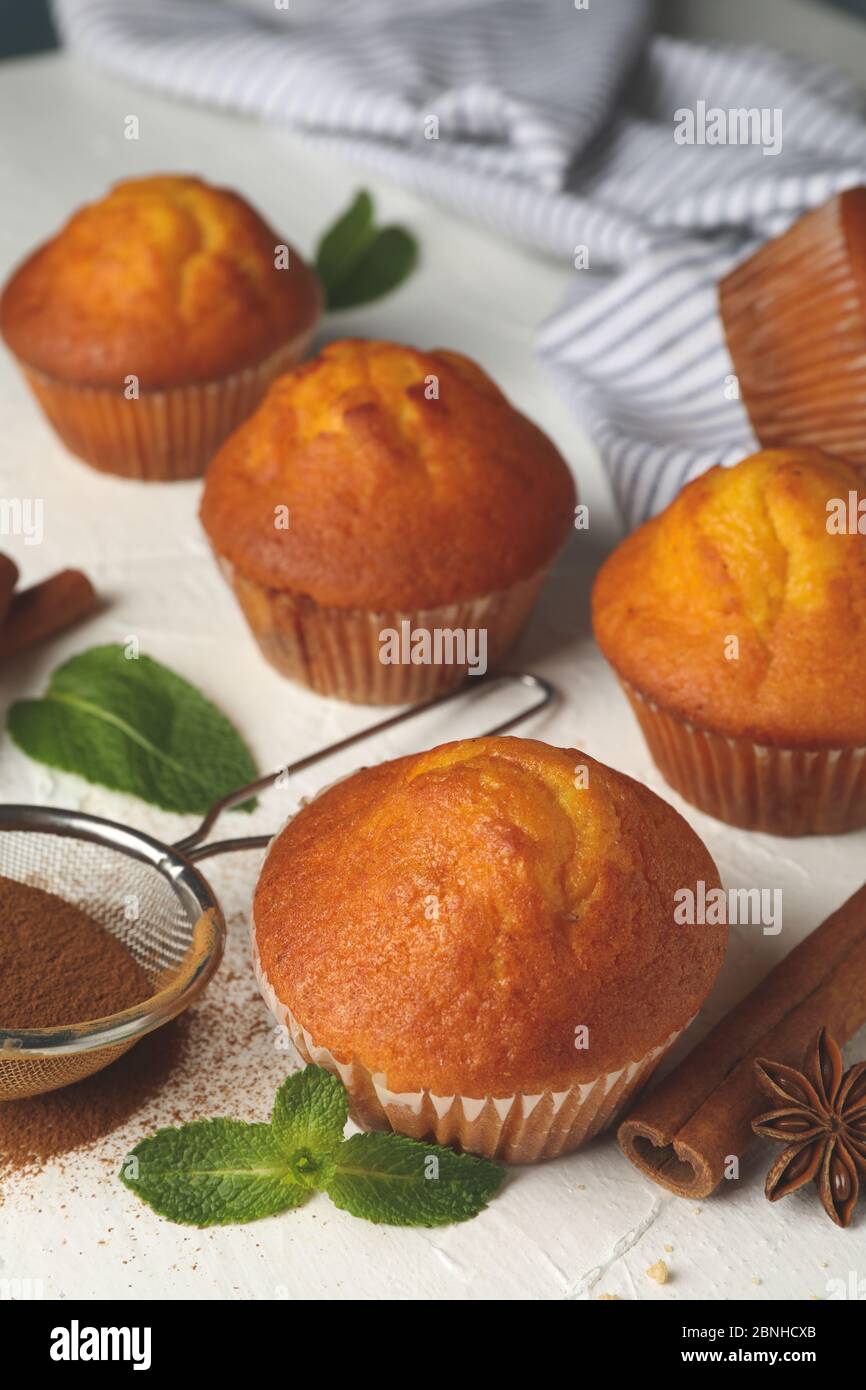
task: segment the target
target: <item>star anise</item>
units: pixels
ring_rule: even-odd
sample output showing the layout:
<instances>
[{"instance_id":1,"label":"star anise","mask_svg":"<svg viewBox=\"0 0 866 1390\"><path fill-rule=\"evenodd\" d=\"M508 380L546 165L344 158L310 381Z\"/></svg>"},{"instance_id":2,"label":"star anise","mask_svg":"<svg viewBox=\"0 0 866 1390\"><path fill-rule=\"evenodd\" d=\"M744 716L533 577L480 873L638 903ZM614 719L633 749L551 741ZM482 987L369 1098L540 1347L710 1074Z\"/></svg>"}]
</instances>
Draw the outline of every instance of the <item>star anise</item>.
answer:
<instances>
[{"instance_id":1,"label":"star anise","mask_svg":"<svg viewBox=\"0 0 866 1390\"><path fill-rule=\"evenodd\" d=\"M826 1212L838 1226L848 1227L859 1196L861 1175L866 1181L866 1062L857 1063L844 1073L840 1049L824 1028L820 1029L807 1051L802 1071L760 1058L754 1064L757 1082L781 1107L755 1118L752 1127L756 1134L788 1144L766 1175L765 1196L774 1202L814 1180Z\"/></svg>"}]
</instances>

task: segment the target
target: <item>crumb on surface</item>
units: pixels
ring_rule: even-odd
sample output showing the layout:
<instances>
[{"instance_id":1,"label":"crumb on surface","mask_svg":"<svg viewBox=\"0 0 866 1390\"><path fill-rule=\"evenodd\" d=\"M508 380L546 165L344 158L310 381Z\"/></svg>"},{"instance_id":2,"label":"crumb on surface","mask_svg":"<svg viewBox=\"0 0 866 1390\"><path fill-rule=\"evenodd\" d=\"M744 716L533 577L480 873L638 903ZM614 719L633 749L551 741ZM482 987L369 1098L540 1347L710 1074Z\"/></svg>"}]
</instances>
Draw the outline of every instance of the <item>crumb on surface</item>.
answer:
<instances>
[{"instance_id":1,"label":"crumb on surface","mask_svg":"<svg viewBox=\"0 0 866 1390\"><path fill-rule=\"evenodd\" d=\"M649 1278L660 1284L664 1284L668 1281L669 1273L668 1267L664 1259L660 1259L646 1269L646 1273Z\"/></svg>"}]
</instances>

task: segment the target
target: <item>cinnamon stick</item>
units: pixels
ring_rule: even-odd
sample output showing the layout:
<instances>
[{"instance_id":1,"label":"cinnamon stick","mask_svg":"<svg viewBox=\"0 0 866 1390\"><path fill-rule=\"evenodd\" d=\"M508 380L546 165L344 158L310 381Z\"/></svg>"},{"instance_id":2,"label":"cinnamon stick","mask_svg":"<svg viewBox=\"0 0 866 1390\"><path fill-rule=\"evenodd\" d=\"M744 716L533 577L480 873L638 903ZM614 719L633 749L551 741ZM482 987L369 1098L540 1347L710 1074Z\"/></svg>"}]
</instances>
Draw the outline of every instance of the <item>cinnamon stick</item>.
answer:
<instances>
[{"instance_id":1,"label":"cinnamon stick","mask_svg":"<svg viewBox=\"0 0 866 1390\"><path fill-rule=\"evenodd\" d=\"M0 662L5 660L68 627L94 610L97 605L97 597L91 583L82 572L75 570L63 570L40 583L15 594L0 633Z\"/></svg>"},{"instance_id":2,"label":"cinnamon stick","mask_svg":"<svg viewBox=\"0 0 866 1390\"><path fill-rule=\"evenodd\" d=\"M19 572L17 567L10 557L0 552L0 623L2 623L8 609L19 576Z\"/></svg>"},{"instance_id":3,"label":"cinnamon stick","mask_svg":"<svg viewBox=\"0 0 866 1390\"><path fill-rule=\"evenodd\" d=\"M647 1176L678 1195L695 1198L709 1196L724 1177L727 1159L742 1156L752 1141L751 1120L768 1107L754 1080L752 1061L758 1056L799 1067L808 1043L823 1023L842 1044L866 1021L866 883L780 962L650 1095L640 1100L618 1128L618 1141L625 1155Z\"/></svg>"}]
</instances>

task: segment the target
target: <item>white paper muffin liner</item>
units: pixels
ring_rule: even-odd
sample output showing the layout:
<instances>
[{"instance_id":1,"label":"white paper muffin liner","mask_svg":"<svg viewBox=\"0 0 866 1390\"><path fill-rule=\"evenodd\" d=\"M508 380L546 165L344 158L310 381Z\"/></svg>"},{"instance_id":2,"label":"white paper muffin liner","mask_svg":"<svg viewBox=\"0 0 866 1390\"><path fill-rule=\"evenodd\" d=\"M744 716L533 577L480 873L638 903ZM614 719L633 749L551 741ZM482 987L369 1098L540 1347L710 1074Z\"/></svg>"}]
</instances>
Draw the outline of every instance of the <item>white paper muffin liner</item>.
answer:
<instances>
[{"instance_id":1,"label":"white paper muffin liner","mask_svg":"<svg viewBox=\"0 0 866 1390\"><path fill-rule=\"evenodd\" d=\"M691 804L725 822L739 827L785 836L843 833L866 825L866 747L810 749L757 744L750 739L727 736L694 725L656 704L620 677L656 765L670 785Z\"/></svg>"},{"instance_id":2,"label":"white paper muffin liner","mask_svg":"<svg viewBox=\"0 0 866 1390\"><path fill-rule=\"evenodd\" d=\"M415 611L344 609L319 604L308 596L266 587L244 575L224 557L218 557L220 568L231 587L265 658L281 673L324 696L371 705L408 704L427 700L457 687L470 675L468 664L387 664L380 662L381 632L391 629L399 633L404 622L415 632L483 630L486 634L486 668L491 671L507 653L526 623L550 564L503 591L472 599Z\"/></svg>"},{"instance_id":3,"label":"white paper muffin liner","mask_svg":"<svg viewBox=\"0 0 866 1390\"><path fill-rule=\"evenodd\" d=\"M428 1140L513 1164L529 1163L572 1152L612 1123L645 1082L691 1021L671 1032L665 1041L634 1062L563 1090L495 1096L439 1095L425 1088L409 1092L394 1092L382 1073L373 1073L357 1061L341 1062L325 1047L316 1043L274 991L259 957L254 922L251 918L252 957L259 988L275 1020L286 1029L302 1061L319 1065L340 1076L347 1090L352 1118L365 1129L392 1130L418 1140Z\"/></svg>"},{"instance_id":4,"label":"white paper muffin liner","mask_svg":"<svg viewBox=\"0 0 866 1390\"><path fill-rule=\"evenodd\" d=\"M144 481L173 481L199 477L224 439L257 408L274 379L302 359L310 345L315 323L260 363L220 379L164 389L142 390L138 399L127 399L121 389L75 384L52 378L19 362L28 383L45 414L67 448L97 470Z\"/></svg>"}]
</instances>

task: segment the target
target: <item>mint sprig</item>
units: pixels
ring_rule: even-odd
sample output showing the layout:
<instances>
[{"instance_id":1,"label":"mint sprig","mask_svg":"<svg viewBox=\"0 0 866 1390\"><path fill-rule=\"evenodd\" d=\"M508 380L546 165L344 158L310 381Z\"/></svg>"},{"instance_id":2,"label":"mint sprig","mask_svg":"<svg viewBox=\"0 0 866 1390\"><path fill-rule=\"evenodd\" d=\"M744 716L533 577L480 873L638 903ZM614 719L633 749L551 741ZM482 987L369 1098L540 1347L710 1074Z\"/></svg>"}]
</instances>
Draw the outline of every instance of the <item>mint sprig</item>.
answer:
<instances>
[{"instance_id":1,"label":"mint sprig","mask_svg":"<svg viewBox=\"0 0 866 1390\"><path fill-rule=\"evenodd\" d=\"M251 1221L299 1206L317 1191L325 1191L339 1208L365 1220L394 1225L435 1226L468 1220L483 1209L502 1184L503 1170L490 1161L389 1133L365 1133L342 1138L349 1108L341 1080L320 1067L310 1066L285 1080L277 1094L270 1124L248 1124L228 1119L205 1120L161 1131L139 1143L125 1159L119 1175L124 1184L158 1213L174 1221L201 1227Z\"/></svg>"},{"instance_id":2,"label":"mint sprig","mask_svg":"<svg viewBox=\"0 0 866 1390\"><path fill-rule=\"evenodd\" d=\"M381 228L376 225L373 200L368 192L360 191L349 207L322 236L316 254L316 270L325 292L327 308L331 310L345 309L371 302L389 293L407 278L417 263L418 247L414 238L403 226L391 225Z\"/></svg>"},{"instance_id":3,"label":"mint sprig","mask_svg":"<svg viewBox=\"0 0 866 1390\"><path fill-rule=\"evenodd\" d=\"M8 728L13 739L30 758L118 791L130 793L167 811L202 814L215 800L257 777L252 757L231 722L198 689L147 655L130 658L122 645L112 644L88 649L55 668L43 698L13 702L8 714Z\"/></svg>"}]
</instances>

